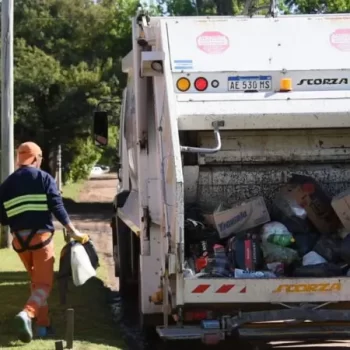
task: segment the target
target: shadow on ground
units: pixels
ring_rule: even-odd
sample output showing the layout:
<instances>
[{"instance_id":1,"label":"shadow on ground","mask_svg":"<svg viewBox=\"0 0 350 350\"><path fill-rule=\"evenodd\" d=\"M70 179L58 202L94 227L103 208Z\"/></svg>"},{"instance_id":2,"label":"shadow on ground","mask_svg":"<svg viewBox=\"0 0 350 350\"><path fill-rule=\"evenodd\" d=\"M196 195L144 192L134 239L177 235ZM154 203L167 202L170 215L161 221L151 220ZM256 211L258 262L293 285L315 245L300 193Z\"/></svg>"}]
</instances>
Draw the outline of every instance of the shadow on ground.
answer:
<instances>
[{"instance_id":1,"label":"shadow on ground","mask_svg":"<svg viewBox=\"0 0 350 350\"><path fill-rule=\"evenodd\" d=\"M66 305L60 305L59 300L58 285L57 280L49 302L53 326L56 332L56 336L47 350L54 349L54 340L64 340L65 334L65 313L67 308L74 308L75 312L75 341L82 341L87 342L86 348L93 349L93 345L113 346L120 349L126 349L118 331L117 326L112 324L112 317L107 304L107 298L109 291L100 279L94 278L87 282L84 286L76 287L70 282ZM12 321L14 316L21 310L29 295L29 291L28 276L26 272L4 272L0 274L0 349L13 348L36 349L36 344L26 345L16 342L16 336L12 327ZM39 343L37 349L44 348Z\"/></svg>"},{"instance_id":2,"label":"shadow on ground","mask_svg":"<svg viewBox=\"0 0 350 350\"><path fill-rule=\"evenodd\" d=\"M98 181L105 180L103 181L108 180L116 180L118 179L116 174L112 173L110 174L106 174L99 176L92 176L88 179L91 180L95 181L96 180Z\"/></svg>"},{"instance_id":3,"label":"shadow on ground","mask_svg":"<svg viewBox=\"0 0 350 350\"><path fill-rule=\"evenodd\" d=\"M63 199L66 209L73 213L89 214L93 214L95 215L101 212L103 214L108 214L110 215L113 211L113 207L112 202L77 202L69 198L63 198Z\"/></svg>"}]
</instances>

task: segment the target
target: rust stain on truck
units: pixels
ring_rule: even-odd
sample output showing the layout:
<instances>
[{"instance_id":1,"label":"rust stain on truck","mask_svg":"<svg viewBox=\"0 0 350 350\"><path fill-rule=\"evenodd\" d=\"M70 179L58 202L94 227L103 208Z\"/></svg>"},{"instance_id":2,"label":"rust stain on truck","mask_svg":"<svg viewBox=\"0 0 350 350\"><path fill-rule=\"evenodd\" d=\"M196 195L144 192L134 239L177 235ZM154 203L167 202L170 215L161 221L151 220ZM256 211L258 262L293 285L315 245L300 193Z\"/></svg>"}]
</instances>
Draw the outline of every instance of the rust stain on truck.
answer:
<instances>
[{"instance_id":1,"label":"rust stain on truck","mask_svg":"<svg viewBox=\"0 0 350 350\"><path fill-rule=\"evenodd\" d=\"M321 292L337 292L341 291L342 285L341 287L341 283L320 283L316 284L282 284L277 287L273 292L274 293L300 293Z\"/></svg>"}]
</instances>

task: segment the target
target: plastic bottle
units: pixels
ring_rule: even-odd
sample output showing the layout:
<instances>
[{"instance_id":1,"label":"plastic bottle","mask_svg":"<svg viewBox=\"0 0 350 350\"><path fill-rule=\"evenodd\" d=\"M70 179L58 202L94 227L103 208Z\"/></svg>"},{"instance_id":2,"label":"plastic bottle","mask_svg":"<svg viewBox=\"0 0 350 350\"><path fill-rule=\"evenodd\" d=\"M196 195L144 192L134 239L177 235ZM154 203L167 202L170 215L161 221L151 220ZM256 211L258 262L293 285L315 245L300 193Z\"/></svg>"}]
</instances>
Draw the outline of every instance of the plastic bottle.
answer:
<instances>
[{"instance_id":1,"label":"plastic bottle","mask_svg":"<svg viewBox=\"0 0 350 350\"><path fill-rule=\"evenodd\" d=\"M264 278L268 279L271 278L275 278L277 277L273 272L269 271L247 271L240 269L235 269L235 272L234 277L238 279L255 279Z\"/></svg>"},{"instance_id":2,"label":"plastic bottle","mask_svg":"<svg viewBox=\"0 0 350 350\"><path fill-rule=\"evenodd\" d=\"M291 234L270 234L267 238L267 242L274 244L279 246L286 247L290 245L295 242L295 240Z\"/></svg>"}]
</instances>

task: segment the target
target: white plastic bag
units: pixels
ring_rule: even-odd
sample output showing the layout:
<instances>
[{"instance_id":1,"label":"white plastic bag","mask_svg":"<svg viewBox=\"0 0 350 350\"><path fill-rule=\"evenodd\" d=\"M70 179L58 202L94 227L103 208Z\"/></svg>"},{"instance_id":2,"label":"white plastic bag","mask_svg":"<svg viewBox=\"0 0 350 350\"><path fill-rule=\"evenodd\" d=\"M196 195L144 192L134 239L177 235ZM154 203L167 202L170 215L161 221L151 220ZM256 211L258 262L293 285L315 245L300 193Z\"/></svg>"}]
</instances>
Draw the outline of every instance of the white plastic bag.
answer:
<instances>
[{"instance_id":1,"label":"white plastic bag","mask_svg":"<svg viewBox=\"0 0 350 350\"><path fill-rule=\"evenodd\" d=\"M291 235L291 234L286 227L286 226L279 222L273 221L263 225L261 232L262 236L262 240L265 242L268 241L268 237L271 235Z\"/></svg>"},{"instance_id":2,"label":"white plastic bag","mask_svg":"<svg viewBox=\"0 0 350 350\"><path fill-rule=\"evenodd\" d=\"M79 243L75 243L71 249L71 265L73 282L75 286L79 286L83 285L86 281L95 276L96 276L96 272L91 263L88 255L83 245Z\"/></svg>"},{"instance_id":3,"label":"white plastic bag","mask_svg":"<svg viewBox=\"0 0 350 350\"><path fill-rule=\"evenodd\" d=\"M320 264L327 263L327 261L321 256L317 253L313 251L310 251L310 252L303 256L303 266L317 265Z\"/></svg>"}]
</instances>

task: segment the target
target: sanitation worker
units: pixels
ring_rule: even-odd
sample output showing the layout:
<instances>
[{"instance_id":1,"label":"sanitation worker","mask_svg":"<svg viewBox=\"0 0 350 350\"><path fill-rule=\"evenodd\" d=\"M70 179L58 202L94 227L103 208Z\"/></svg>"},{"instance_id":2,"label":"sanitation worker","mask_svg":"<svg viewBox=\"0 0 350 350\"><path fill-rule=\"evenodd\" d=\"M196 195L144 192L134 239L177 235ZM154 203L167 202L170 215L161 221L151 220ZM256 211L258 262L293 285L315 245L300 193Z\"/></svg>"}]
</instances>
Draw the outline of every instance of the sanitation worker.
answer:
<instances>
[{"instance_id":1,"label":"sanitation worker","mask_svg":"<svg viewBox=\"0 0 350 350\"><path fill-rule=\"evenodd\" d=\"M30 276L31 282L31 294L22 311L15 316L15 323L19 339L23 342L28 343L33 339L32 322L36 320L38 338L52 335L53 331L50 323L47 300L52 288L54 276L54 244L53 240L54 228L51 213L64 226L72 239L84 243L90 240L88 236L80 233L72 224L66 211L60 193L57 188L56 183L53 177L40 169L42 161L42 152L40 147L32 142L24 142L17 150L17 163L18 169L7 178L0 186L1 225L9 226L13 237L13 248L18 254Z\"/></svg>"}]
</instances>

